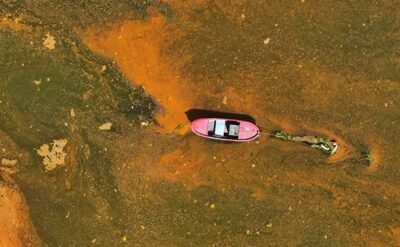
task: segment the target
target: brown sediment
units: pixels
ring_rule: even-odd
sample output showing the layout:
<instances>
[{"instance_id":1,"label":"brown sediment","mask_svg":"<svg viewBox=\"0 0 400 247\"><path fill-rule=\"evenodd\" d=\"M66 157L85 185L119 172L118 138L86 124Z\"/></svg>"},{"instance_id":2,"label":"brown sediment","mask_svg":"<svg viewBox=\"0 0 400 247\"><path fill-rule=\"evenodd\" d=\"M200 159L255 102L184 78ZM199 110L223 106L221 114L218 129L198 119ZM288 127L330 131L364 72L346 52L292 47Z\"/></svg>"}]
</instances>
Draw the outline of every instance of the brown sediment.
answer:
<instances>
[{"instance_id":1,"label":"brown sediment","mask_svg":"<svg viewBox=\"0 0 400 247\"><path fill-rule=\"evenodd\" d=\"M250 4L246 1L242 0L238 0L234 1L217 1L213 3L223 14L231 20L236 22L240 22L246 19L246 16L243 17L243 15L246 10L245 4ZM166 2L174 7L174 9L179 10L180 13L184 13L186 14L180 17L186 20L193 15L197 14L198 9L205 8L207 9L209 4L207 0L195 0L191 2L186 1L174 0L168 0L164 2Z\"/></svg>"},{"instance_id":2,"label":"brown sediment","mask_svg":"<svg viewBox=\"0 0 400 247\"><path fill-rule=\"evenodd\" d=\"M254 198L258 200L263 200L267 198L267 194L265 192L262 188L259 188L254 186L250 189L251 193L252 191L251 196Z\"/></svg>"},{"instance_id":3,"label":"brown sediment","mask_svg":"<svg viewBox=\"0 0 400 247\"><path fill-rule=\"evenodd\" d=\"M196 137L189 137L187 141L176 145L174 149L161 155L159 159L147 169L145 176L156 180L164 180L172 182L178 182L188 188L196 187L202 185L209 185L224 191L232 190L236 188L240 188L249 190L254 198L261 200L266 198L265 186L272 182L265 181L265 179L273 176L270 174L260 174L258 170L264 166L271 165L268 157L259 157L261 163L254 161L251 157L251 153L257 153L265 148L265 143L260 143L261 139L256 142L244 144L219 145L218 143L205 141ZM356 155L355 149L344 140L333 133L325 130L313 129L307 129L312 133L318 133L336 139L340 144L340 151L336 154L328 158L328 162L333 163L338 162ZM334 187L324 182L317 178L310 180L308 175L293 171L294 172L286 172L285 177L290 178L287 180L300 184L317 186L326 189L335 193L339 193ZM286 143L282 143L281 148L284 152L307 150L305 146L297 146ZM245 181L252 181L251 183Z\"/></svg>"},{"instance_id":4,"label":"brown sediment","mask_svg":"<svg viewBox=\"0 0 400 247\"><path fill-rule=\"evenodd\" d=\"M400 246L400 227L393 227L391 229L392 235L393 241L394 239L395 244Z\"/></svg>"},{"instance_id":5,"label":"brown sediment","mask_svg":"<svg viewBox=\"0 0 400 247\"><path fill-rule=\"evenodd\" d=\"M308 107L319 109L323 108L327 109L330 105L334 104L336 99L343 89L343 87L346 87L345 78L336 74L330 73L321 69L319 65L310 63L302 62L302 64L308 64L303 67L307 67L308 73L308 77L307 82L302 90L302 96L307 103Z\"/></svg>"},{"instance_id":6,"label":"brown sediment","mask_svg":"<svg viewBox=\"0 0 400 247\"><path fill-rule=\"evenodd\" d=\"M145 176L155 180L162 180L179 183L190 189L197 186L206 185L212 186L223 192L234 190L238 188L247 189L255 199L261 200L267 198L268 195L265 190L270 185L279 181L274 179L274 174L260 173L260 169L265 172L265 166L277 166L267 157L259 157L257 161L254 161L251 155L252 152L257 153L264 149L265 145L260 143L234 144L227 146L213 142L209 142L193 137L187 142L176 146L176 149L162 155L158 162L154 163L151 168L146 171ZM299 185L310 185L320 187L335 193L342 193L327 182L322 181L318 178L310 179L309 175L303 173L298 171L286 171L284 176L286 181L291 181ZM284 152L297 151L303 146L293 147L289 147L292 145L284 145ZM364 181L356 181L360 183Z\"/></svg>"},{"instance_id":7,"label":"brown sediment","mask_svg":"<svg viewBox=\"0 0 400 247\"><path fill-rule=\"evenodd\" d=\"M161 157L159 162L149 171L147 175L153 178L158 178L165 179L172 182L178 182L190 187L195 186L205 185L206 183L197 170L202 169L201 166L204 168L205 163L204 160L205 157L201 156L194 160L193 154L189 153L186 158L184 152L180 150L176 150L165 154ZM200 152L203 150L197 150Z\"/></svg>"},{"instance_id":8,"label":"brown sediment","mask_svg":"<svg viewBox=\"0 0 400 247\"><path fill-rule=\"evenodd\" d=\"M174 182L178 182L184 185L188 188L195 186L206 185L212 185L221 188L223 188L230 184L224 181L239 171L238 164L244 165L244 161L239 156L243 156L240 151L244 153L243 148L237 145L232 145L229 149L216 143L209 143L195 137L191 137L188 142L179 144L176 149L165 153L160 157L158 162L150 167L145 175L153 179L159 179ZM231 169L236 169L231 174ZM246 168L250 167L249 163Z\"/></svg>"},{"instance_id":9,"label":"brown sediment","mask_svg":"<svg viewBox=\"0 0 400 247\"><path fill-rule=\"evenodd\" d=\"M289 132L294 132L296 129L290 121L289 119L284 119L284 118L272 115L268 115L267 117L269 121L271 121L274 125L279 127L279 129L283 130L286 132L291 133Z\"/></svg>"}]
</instances>

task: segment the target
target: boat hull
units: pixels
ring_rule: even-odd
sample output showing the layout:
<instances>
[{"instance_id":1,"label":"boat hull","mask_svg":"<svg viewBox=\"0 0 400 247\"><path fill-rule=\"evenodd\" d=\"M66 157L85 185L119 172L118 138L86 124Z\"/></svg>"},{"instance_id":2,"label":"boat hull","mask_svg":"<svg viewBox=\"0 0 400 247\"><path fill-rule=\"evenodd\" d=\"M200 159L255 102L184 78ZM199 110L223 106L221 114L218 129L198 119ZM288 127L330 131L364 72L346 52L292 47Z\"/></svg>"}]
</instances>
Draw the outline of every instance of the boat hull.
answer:
<instances>
[{"instance_id":1,"label":"boat hull","mask_svg":"<svg viewBox=\"0 0 400 247\"><path fill-rule=\"evenodd\" d=\"M200 118L193 121L191 127L192 132L199 136L210 139L225 141L240 142L246 142L251 141L255 139L260 135L260 131L258 127L254 124L250 122L241 120L221 118Z\"/></svg>"}]
</instances>

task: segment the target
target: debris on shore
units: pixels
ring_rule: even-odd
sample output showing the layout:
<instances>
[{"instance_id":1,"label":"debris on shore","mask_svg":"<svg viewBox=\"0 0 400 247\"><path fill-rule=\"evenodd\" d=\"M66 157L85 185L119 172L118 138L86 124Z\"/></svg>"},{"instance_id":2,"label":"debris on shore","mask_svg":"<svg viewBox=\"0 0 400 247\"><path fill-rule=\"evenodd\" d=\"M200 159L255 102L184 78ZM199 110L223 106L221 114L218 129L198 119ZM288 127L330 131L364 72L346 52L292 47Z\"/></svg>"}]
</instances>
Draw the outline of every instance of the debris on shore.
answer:
<instances>
[{"instance_id":1,"label":"debris on shore","mask_svg":"<svg viewBox=\"0 0 400 247\"><path fill-rule=\"evenodd\" d=\"M366 151L362 153L362 155L365 161L366 160L368 163L368 165L370 165L374 163L374 158L372 154L368 151Z\"/></svg>"},{"instance_id":2,"label":"debris on shore","mask_svg":"<svg viewBox=\"0 0 400 247\"><path fill-rule=\"evenodd\" d=\"M300 142L305 143L309 145L314 148L320 149L324 152L330 155L331 155L335 154L339 146L335 140L326 137L314 136L299 136L291 135L281 130L276 132L275 132L271 135L277 138L285 141Z\"/></svg>"}]
</instances>

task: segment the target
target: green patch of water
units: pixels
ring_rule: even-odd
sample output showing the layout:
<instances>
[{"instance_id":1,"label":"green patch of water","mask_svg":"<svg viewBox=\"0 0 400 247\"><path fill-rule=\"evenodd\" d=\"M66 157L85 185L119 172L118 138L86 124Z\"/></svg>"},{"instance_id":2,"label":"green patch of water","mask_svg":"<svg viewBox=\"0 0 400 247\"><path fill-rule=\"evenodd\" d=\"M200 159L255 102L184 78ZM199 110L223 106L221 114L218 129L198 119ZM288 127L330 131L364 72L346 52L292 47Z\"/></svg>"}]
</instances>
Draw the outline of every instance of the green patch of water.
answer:
<instances>
[{"instance_id":1,"label":"green patch of water","mask_svg":"<svg viewBox=\"0 0 400 247\"><path fill-rule=\"evenodd\" d=\"M123 226L127 220L123 215L125 205L120 201L114 178L111 174L113 142L126 132L134 132L140 120L152 121L154 104L150 98L144 96L142 89L133 87L112 63L94 55L80 45L78 40L73 40L74 44L60 34L56 38L56 50L49 51L41 46L41 40L37 40L36 35L20 34L8 29L0 29L0 65L1 69L0 84L0 128L17 143L19 150L27 150L32 158L28 164L22 164L22 170L15 176L29 204L31 216L40 237L48 246L86 246L93 241L103 246L114 246L115 239L121 239ZM53 171L46 172L36 151L41 145L60 138L68 139L66 165ZM113 122L113 128L109 131L100 131L99 126L106 122ZM103 73L99 72L102 65L107 65L107 71ZM28 36L35 41L31 45Z\"/></svg>"}]
</instances>

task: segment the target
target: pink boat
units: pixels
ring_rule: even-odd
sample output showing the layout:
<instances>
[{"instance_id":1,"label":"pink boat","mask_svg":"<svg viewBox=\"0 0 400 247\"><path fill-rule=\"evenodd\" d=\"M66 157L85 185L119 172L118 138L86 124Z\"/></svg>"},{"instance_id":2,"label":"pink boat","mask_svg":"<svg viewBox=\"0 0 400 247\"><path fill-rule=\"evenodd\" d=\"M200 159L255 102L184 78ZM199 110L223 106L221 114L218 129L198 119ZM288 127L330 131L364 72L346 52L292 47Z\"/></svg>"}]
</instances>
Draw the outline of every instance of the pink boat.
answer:
<instances>
[{"instance_id":1,"label":"pink boat","mask_svg":"<svg viewBox=\"0 0 400 247\"><path fill-rule=\"evenodd\" d=\"M197 135L203 137L211 139L226 141L230 141L243 142L250 141L256 139L260 135L260 131L258 127L253 123L241 120L220 118L200 118L193 121L191 127L192 131Z\"/></svg>"}]
</instances>

